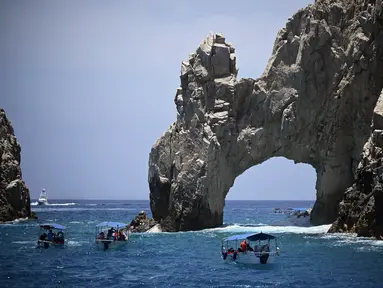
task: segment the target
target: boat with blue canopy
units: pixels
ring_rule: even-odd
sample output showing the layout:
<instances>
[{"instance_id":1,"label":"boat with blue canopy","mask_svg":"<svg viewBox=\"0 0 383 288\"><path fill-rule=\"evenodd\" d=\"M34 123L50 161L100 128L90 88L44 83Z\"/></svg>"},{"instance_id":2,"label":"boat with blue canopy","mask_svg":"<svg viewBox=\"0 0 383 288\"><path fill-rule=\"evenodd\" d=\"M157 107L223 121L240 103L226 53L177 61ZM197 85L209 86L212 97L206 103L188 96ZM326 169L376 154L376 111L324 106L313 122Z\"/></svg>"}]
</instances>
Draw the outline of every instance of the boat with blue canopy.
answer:
<instances>
[{"instance_id":1,"label":"boat with blue canopy","mask_svg":"<svg viewBox=\"0 0 383 288\"><path fill-rule=\"evenodd\" d=\"M96 225L96 244L105 251L113 247L117 247L125 243L129 240L129 230L125 228L127 228L128 224L120 222L115 222L105 221Z\"/></svg>"},{"instance_id":2,"label":"boat with blue canopy","mask_svg":"<svg viewBox=\"0 0 383 288\"><path fill-rule=\"evenodd\" d=\"M233 235L223 239L221 245L221 255L224 260L228 260L237 262L242 263L251 263L249 264L257 263L266 264L269 260L270 256L280 256L280 250L277 243L277 239L275 236L260 232L261 233L243 234ZM262 245L261 241L266 241L266 243ZM271 242L274 242L274 245L271 245Z\"/></svg>"},{"instance_id":3,"label":"boat with blue canopy","mask_svg":"<svg viewBox=\"0 0 383 288\"><path fill-rule=\"evenodd\" d=\"M54 223L43 223L45 224L40 224L40 229L39 238L37 242L37 247L43 248L47 248L51 246L53 246L64 247L65 243L65 238L64 231L66 227L60 224Z\"/></svg>"}]
</instances>

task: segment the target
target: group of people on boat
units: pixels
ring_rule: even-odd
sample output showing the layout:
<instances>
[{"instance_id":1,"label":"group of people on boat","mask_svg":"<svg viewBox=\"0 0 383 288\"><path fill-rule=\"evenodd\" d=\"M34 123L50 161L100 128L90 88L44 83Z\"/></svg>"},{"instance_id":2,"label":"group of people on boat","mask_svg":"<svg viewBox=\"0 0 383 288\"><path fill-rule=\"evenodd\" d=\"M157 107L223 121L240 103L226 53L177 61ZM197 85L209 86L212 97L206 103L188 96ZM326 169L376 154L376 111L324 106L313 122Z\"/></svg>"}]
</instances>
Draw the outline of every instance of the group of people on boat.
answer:
<instances>
[{"instance_id":1,"label":"group of people on boat","mask_svg":"<svg viewBox=\"0 0 383 288\"><path fill-rule=\"evenodd\" d=\"M235 248L230 248L227 252L227 254L232 254L240 252L245 253L248 251L261 252L270 252L270 247L269 243L262 245L255 245L253 249L245 238L240 244L240 247L236 250L233 249Z\"/></svg>"},{"instance_id":2,"label":"group of people on boat","mask_svg":"<svg viewBox=\"0 0 383 288\"><path fill-rule=\"evenodd\" d=\"M57 244L64 244L65 239L64 237L64 233L61 231L60 230L57 234L50 229L47 234L44 231L44 233L40 235L39 240L44 241L48 241Z\"/></svg>"},{"instance_id":3,"label":"group of people on boat","mask_svg":"<svg viewBox=\"0 0 383 288\"><path fill-rule=\"evenodd\" d=\"M103 231L99 233L97 239L102 240L106 240L121 241L125 241L127 240L127 236L124 231L123 229L117 230L112 227L107 232L107 234L105 238L105 234Z\"/></svg>"}]
</instances>

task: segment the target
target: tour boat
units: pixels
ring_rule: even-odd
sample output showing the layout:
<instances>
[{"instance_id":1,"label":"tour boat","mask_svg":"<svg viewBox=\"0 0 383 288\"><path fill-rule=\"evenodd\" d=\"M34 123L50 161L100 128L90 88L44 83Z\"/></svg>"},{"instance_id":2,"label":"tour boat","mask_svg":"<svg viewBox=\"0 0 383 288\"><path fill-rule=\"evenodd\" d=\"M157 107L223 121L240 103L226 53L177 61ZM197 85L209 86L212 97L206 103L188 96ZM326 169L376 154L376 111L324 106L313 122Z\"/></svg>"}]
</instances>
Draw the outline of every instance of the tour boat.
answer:
<instances>
[{"instance_id":1,"label":"tour boat","mask_svg":"<svg viewBox=\"0 0 383 288\"><path fill-rule=\"evenodd\" d=\"M48 223L44 224L40 224L40 233L39 238L37 242L37 247L42 248L47 248L51 246L64 247L65 243L65 238L63 230L67 229L66 228L65 226L55 223Z\"/></svg>"},{"instance_id":2,"label":"tour boat","mask_svg":"<svg viewBox=\"0 0 383 288\"><path fill-rule=\"evenodd\" d=\"M105 250L107 250L114 247L118 247L126 243L129 239L129 231L127 228L126 230L128 234L125 233L124 228L126 228L129 224L118 222L102 222L96 225L96 242L97 246Z\"/></svg>"},{"instance_id":3,"label":"tour boat","mask_svg":"<svg viewBox=\"0 0 383 288\"><path fill-rule=\"evenodd\" d=\"M260 232L262 233L250 234L244 234L234 235L226 238L222 240L221 251L221 255L224 260L229 261L234 261L240 263L249 264L253 264L258 263L264 264L268 263L270 256L280 256L280 250L277 244L277 240L275 236L267 234ZM270 240L273 240L275 249L270 248ZM261 241L267 241L267 243L262 246ZM251 242L255 242L252 247Z\"/></svg>"},{"instance_id":4,"label":"tour boat","mask_svg":"<svg viewBox=\"0 0 383 288\"><path fill-rule=\"evenodd\" d=\"M47 191L46 193L45 189L42 189L42 190L39 197L38 201L38 205L44 205L48 204Z\"/></svg>"}]
</instances>

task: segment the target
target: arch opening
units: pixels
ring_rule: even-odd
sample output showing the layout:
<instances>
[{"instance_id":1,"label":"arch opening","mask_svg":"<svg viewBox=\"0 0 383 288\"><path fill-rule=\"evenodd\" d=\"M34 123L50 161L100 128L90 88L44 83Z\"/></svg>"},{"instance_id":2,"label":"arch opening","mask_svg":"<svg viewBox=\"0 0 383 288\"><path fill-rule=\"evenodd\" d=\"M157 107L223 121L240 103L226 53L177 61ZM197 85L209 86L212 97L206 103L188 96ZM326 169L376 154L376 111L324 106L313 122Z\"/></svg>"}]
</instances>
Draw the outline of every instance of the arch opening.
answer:
<instances>
[{"instance_id":1,"label":"arch opening","mask_svg":"<svg viewBox=\"0 0 383 288\"><path fill-rule=\"evenodd\" d=\"M275 157L267 160L260 164L251 167L238 176L236 178L232 187L230 188L225 200L257 200L262 201L266 200L279 201L293 201L298 200L315 201L316 195L315 185L316 181L316 174L315 170L311 165L302 163L296 163L283 157Z\"/></svg>"}]
</instances>

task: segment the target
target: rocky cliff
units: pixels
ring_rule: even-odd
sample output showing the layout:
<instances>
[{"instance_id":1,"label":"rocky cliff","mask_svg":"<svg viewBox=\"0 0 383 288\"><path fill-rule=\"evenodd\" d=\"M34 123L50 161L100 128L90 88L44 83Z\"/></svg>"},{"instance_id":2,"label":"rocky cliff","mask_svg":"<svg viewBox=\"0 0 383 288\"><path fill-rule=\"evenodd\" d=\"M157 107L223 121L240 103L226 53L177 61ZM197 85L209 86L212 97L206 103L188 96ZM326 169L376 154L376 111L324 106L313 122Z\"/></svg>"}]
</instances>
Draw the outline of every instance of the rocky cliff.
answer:
<instances>
[{"instance_id":1,"label":"rocky cliff","mask_svg":"<svg viewBox=\"0 0 383 288\"><path fill-rule=\"evenodd\" d=\"M339 216L328 232L353 232L360 236L368 237L372 236L383 241L383 167L382 163L383 151L383 92L379 98L374 111L371 128L372 133L363 149L361 162L359 164L356 172L354 184L346 190L343 201L340 203Z\"/></svg>"},{"instance_id":2,"label":"rocky cliff","mask_svg":"<svg viewBox=\"0 0 383 288\"><path fill-rule=\"evenodd\" d=\"M20 156L21 148L14 134L14 131L10 122L7 118L3 109L0 109L0 190L0 222L9 221L19 218L25 218L31 216L29 191L23 180L20 165Z\"/></svg>"},{"instance_id":3,"label":"rocky cliff","mask_svg":"<svg viewBox=\"0 0 383 288\"><path fill-rule=\"evenodd\" d=\"M236 177L252 166L259 164L272 157L282 156L300 163L306 163L315 168L317 175L316 189L317 197L311 216L312 224L328 224L337 219L339 203L343 198L345 189L352 186L365 143L369 141L372 131L370 126L374 109L383 86L383 71L380 67L383 61L382 0L321 0L300 10L288 20L286 27L280 30L275 41L271 56L263 75L257 79L237 79L235 48L221 35L212 33L181 66L180 84L174 99L178 113L176 122L153 145L149 158L149 171L150 203L154 219L160 221L163 231L194 230L222 225L224 200Z\"/></svg>"}]
</instances>

